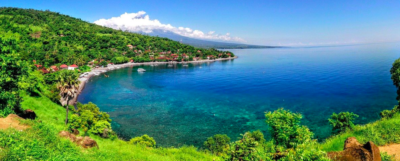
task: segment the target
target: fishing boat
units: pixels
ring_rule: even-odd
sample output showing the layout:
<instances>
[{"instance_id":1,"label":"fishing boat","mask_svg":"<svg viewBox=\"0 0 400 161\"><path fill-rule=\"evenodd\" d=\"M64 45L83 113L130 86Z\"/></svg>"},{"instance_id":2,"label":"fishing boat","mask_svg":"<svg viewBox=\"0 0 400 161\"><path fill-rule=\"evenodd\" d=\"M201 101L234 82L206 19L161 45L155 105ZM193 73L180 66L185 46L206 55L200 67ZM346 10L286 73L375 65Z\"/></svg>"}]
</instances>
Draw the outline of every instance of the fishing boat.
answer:
<instances>
[{"instance_id":1,"label":"fishing boat","mask_svg":"<svg viewBox=\"0 0 400 161\"><path fill-rule=\"evenodd\" d=\"M145 72L146 70L142 68L138 68L137 71L140 72Z\"/></svg>"}]
</instances>

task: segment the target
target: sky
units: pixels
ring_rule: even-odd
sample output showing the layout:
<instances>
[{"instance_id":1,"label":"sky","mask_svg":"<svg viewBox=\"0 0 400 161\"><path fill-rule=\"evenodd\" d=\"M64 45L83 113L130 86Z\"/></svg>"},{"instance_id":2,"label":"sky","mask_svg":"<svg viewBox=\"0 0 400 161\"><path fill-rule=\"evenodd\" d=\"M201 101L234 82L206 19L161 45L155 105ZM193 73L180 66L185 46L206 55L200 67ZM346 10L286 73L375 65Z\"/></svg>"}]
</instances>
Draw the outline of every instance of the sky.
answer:
<instances>
[{"instance_id":1,"label":"sky","mask_svg":"<svg viewBox=\"0 0 400 161\"><path fill-rule=\"evenodd\" d=\"M327 0L322 1L318 0L278 0L202 0L198 1L190 0L172 0L168 1L160 0L115 0L111 1L99 0L70 0L66 1L56 0L0 0L0 6L38 9L54 11L104 26L137 32L151 33L155 30L159 30L171 32L184 36L201 39L232 42L261 45L304 46L339 45L387 42L400 41L400 0L337 0L333 1Z\"/></svg>"}]
</instances>

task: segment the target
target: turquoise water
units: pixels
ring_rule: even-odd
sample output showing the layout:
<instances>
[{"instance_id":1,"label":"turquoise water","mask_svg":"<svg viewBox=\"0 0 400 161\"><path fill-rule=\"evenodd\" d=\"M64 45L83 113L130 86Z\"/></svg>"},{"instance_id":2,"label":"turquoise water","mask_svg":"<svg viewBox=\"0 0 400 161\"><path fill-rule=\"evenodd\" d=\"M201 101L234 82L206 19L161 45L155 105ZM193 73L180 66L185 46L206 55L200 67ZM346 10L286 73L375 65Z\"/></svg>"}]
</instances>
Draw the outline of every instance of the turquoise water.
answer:
<instances>
[{"instance_id":1,"label":"turquoise water","mask_svg":"<svg viewBox=\"0 0 400 161\"><path fill-rule=\"evenodd\" d=\"M77 100L83 103L91 101L110 114L113 128L121 136L128 139L140 135L147 134L155 138L159 146L202 145L206 138L218 133L227 134L234 140L244 132L259 129L268 137L268 128L265 122L264 113L282 107L304 114L302 123L308 126L320 140L329 136L331 131L327 119L333 112L350 111L360 115L356 123L366 123L379 119L379 112L384 109L391 109L396 103L396 90L391 81L389 71L394 60L400 57L400 43L388 43L338 47L263 49L250 49L230 50L240 57L234 60L196 64L190 64L189 67L160 65L154 67L148 66L140 66L148 71L140 74L136 70L140 67L126 68L109 72L109 77L99 76L92 78Z\"/></svg>"}]
</instances>

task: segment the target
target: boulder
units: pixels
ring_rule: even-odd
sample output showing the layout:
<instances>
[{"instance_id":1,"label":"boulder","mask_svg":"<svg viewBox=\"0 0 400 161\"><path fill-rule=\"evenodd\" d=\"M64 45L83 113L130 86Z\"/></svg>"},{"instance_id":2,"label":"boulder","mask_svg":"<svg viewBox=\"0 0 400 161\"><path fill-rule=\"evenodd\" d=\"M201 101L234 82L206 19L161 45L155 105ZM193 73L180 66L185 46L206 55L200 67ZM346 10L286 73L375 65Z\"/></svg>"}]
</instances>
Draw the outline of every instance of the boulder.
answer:
<instances>
[{"instance_id":1,"label":"boulder","mask_svg":"<svg viewBox=\"0 0 400 161\"><path fill-rule=\"evenodd\" d=\"M346 139L344 147L344 150L339 152L330 152L329 151L328 156L331 160L338 161L381 161L381 158L379 149L374 143L370 141L365 144L360 144L355 137L350 137Z\"/></svg>"},{"instance_id":2,"label":"boulder","mask_svg":"<svg viewBox=\"0 0 400 161\"><path fill-rule=\"evenodd\" d=\"M82 146L84 148L90 148L95 147L99 148L99 147L96 141L87 136L83 137L78 136L78 137L73 134L72 134L67 131L61 131L59 134L60 137L63 137L68 139L80 146Z\"/></svg>"}]
</instances>

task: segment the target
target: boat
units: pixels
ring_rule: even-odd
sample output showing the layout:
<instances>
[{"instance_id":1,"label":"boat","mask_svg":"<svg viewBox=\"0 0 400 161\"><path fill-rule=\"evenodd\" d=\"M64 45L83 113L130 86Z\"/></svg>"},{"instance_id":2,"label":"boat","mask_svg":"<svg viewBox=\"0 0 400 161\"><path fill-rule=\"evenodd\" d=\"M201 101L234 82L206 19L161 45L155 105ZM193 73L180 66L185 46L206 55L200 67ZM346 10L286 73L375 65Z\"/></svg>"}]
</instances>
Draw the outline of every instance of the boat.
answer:
<instances>
[{"instance_id":1,"label":"boat","mask_svg":"<svg viewBox=\"0 0 400 161\"><path fill-rule=\"evenodd\" d=\"M140 72L145 72L146 70L142 68L138 68L137 71Z\"/></svg>"}]
</instances>

